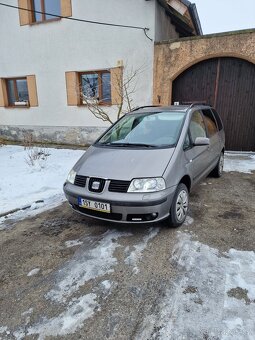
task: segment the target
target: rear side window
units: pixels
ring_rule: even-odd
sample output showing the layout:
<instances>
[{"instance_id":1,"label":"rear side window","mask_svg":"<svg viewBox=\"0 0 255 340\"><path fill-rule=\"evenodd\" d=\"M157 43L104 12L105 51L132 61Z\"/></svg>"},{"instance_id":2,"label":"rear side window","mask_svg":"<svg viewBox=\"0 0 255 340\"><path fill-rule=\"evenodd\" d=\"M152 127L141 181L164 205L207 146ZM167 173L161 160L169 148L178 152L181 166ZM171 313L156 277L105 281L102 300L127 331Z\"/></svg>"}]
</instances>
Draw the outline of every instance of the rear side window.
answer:
<instances>
[{"instance_id":1,"label":"rear side window","mask_svg":"<svg viewBox=\"0 0 255 340\"><path fill-rule=\"evenodd\" d=\"M221 119L218 113L213 109L210 110L212 111L215 118L217 122L218 128L220 130L224 129L223 128L222 120Z\"/></svg>"},{"instance_id":2,"label":"rear side window","mask_svg":"<svg viewBox=\"0 0 255 340\"><path fill-rule=\"evenodd\" d=\"M197 111L193 113L192 116L190 124L190 134L193 142L195 142L195 139L198 137L207 137L206 132L206 130L203 118L200 112L198 111Z\"/></svg>"},{"instance_id":3,"label":"rear side window","mask_svg":"<svg viewBox=\"0 0 255 340\"><path fill-rule=\"evenodd\" d=\"M202 110L204 117L205 122L207 129L209 137L211 137L217 133L218 131L217 124L212 112L210 109L206 109L208 110Z\"/></svg>"}]
</instances>

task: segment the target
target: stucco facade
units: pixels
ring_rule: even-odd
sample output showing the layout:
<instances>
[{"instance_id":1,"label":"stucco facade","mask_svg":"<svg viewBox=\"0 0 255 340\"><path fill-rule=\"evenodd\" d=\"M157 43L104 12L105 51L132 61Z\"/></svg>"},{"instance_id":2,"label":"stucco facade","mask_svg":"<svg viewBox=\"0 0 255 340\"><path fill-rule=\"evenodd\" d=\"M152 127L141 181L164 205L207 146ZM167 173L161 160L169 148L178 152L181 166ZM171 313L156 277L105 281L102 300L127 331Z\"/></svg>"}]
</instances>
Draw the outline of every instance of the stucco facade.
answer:
<instances>
[{"instance_id":1,"label":"stucco facade","mask_svg":"<svg viewBox=\"0 0 255 340\"><path fill-rule=\"evenodd\" d=\"M243 59L255 64L255 29L247 30L200 36L178 39L156 43L154 53L154 78L153 103L156 104L167 105L171 104L172 98L172 83L181 73L193 65L203 60L219 57L235 57Z\"/></svg>"},{"instance_id":2,"label":"stucco facade","mask_svg":"<svg viewBox=\"0 0 255 340\"><path fill-rule=\"evenodd\" d=\"M2 136L9 139L20 140L25 131L33 132L35 141L51 141L55 139L70 143L90 143L97 133L110 125L98 119L83 105L70 106L67 97L66 73L112 69L119 65L124 65L124 75L132 70L141 70L135 80L137 85L136 90L132 95L133 106L151 105L153 97L153 73L154 41L179 37L179 35L162 5L167 6L166 1L124 0L107 0L107 4L101 0L67 0L63 2L71 4L71 16L75 18L86 19L94 21L150 28L147 33L151 40L146 37L143 30L129 28L98 25L64 19L20 25L20 10L1 6L0 17L0 36L2 43L0 62L0 81L10 78L25 77L31 75L34 83L34 92L36 92L35 104L28 107L9 107L5 104L0 105L0 131ZM15 6L22 4L31 3L32 0L10 0L7 4ZM116 106L106 107L110 115L115 115ZM75 136L74 131L78 131L81 126L85 134ZM24 11L25 15L30 15Z\"/></svg>"},{"instance_id":3,"label":"stucco facade","mask_svg":"<svg viewBox=\"0 0 255 340\"><path fill-rule=\"evenodd\" d=\"M85 71L107 69L115 67L120 59L124 64L131 65L135 69L145 65L143 74L139 79L139 88L134 95L134 99L137 104L151 103L152 89L153 43L145 36L142 30L129 29L87 24L63 19L56 21L24 26L19 26L19 13L16 9L1 8L0 35L4 40L4 49L1 49L0 66L0 77L15 77L33 74L36 78L38 98L38 107L22 108L0 108L1 117L0 121L1 125L59 126L105 126L102 122L94 117L85 107L67 106L67 100L65 76L66 71ZM137 22L139 17L139 26L151 28L148 34L154 37L155 21L155 2L148 2L145 7L144 0L121 1L109 0L107 6L103 6L100 0L86 1L72 1L72 16L77 18L84 17L94 20L107 22L124 23L137 26ZM10 4L17 5L17 1L11 0Z\"/></svg>"}]
</instances>

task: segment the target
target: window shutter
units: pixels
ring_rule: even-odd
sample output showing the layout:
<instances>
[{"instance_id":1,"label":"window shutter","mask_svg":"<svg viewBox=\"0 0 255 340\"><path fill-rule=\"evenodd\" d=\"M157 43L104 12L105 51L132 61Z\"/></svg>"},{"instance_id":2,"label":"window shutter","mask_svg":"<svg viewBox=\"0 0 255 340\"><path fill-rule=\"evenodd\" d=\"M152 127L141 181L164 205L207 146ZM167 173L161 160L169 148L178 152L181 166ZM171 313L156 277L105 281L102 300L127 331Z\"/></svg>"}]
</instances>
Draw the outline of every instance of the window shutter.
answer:
<instances>
[{"instance_id":1,"label":"window shutter","mask_svg":"<svg viewBox=\"0 0 255 340\"><path fill-rule=\"evenodd\" d=\"M72 9L71 0L61 0L61 15L64 17L68 17L72 16Z\"/></svg>"},{"instance_id":2,"label":"window shutter","mask_svg":"<svg viewBox=\"0 0 255 340\"><path fill-rule=\"evenodd\" d=\"M123 100L122 96L123 86L123 67L117 67L111 69L111 101L113 105L117 105L121 104Z\"/></svg>"},{"instance_id":3,"label":"window shutter","mask_svg":"<svg viewBox=\"0 0 255 340\"><path fill-rule=\"evenodd\" d=\"M70 106L76 106L80 104L79 82L79 77L77 72L67 72L65 73L66 77L66 81L67 99L67 105Z\"/></svg>"},{"instance_id":4,"label":"window shutter","mask_svg":"<svg viewBox=\"0 0 255 340\"><path fill-rule=\"evenodd\" d=\"M35 75L29 75L31 76L27 76L27 83L29 98L29 105L32 107L37 107L38 105L38 100L36 84L36 80Z\"/></svg>"},{"instance_id":5,"label":"window shutter","mask_svg":"<svg viewBox=\"0 0 255 340\"><path fill-rule=\"evenodd\" d=\"M32 13L33 12L27 11L32 9L31 2L31 0L18 0L18 7L26 9L27 10L23 10L19 9L19 14L20 24L21 26L26 25L30 25L28 24L32 23Z\"/></svg>"},{"instance_id":6,"label":"window shutter","mask_svg":"<svg viewBox=\"0 0 255 340\"><path fill-rule=\"evenodd\" d=\"M0 107L3 107L8 106L8 99L7 92L6 83L5 79L0 79Z\"/></svg>"}]
</instances>

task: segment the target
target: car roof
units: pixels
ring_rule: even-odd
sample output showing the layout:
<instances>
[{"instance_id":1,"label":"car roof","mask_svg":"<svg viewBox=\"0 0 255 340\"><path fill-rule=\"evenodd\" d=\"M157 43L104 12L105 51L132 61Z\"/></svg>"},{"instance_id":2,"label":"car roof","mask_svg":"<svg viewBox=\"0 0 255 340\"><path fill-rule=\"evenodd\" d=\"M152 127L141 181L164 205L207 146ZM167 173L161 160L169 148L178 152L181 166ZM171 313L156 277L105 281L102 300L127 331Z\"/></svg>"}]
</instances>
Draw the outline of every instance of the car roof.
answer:
<instances>
[{"instance_id":1,"label":"car roof","mask_svg":"<svg viewBox=\"0 0 255 340\"><path fill-rule=\"evenodd\" d=\"M129 114L136 113L144 113L148 112L149 113L158 112L162 112L162 111L171 113L172 112L176 113L177 112L186 112L190 109L192 108L199 109L203 108L203 109L207 108L211 108L211 106L210 105L198 104L192 104L190 105L181 105L161 106L148 106L138 107L132 110Z\"/></svg>"}]
</instances>

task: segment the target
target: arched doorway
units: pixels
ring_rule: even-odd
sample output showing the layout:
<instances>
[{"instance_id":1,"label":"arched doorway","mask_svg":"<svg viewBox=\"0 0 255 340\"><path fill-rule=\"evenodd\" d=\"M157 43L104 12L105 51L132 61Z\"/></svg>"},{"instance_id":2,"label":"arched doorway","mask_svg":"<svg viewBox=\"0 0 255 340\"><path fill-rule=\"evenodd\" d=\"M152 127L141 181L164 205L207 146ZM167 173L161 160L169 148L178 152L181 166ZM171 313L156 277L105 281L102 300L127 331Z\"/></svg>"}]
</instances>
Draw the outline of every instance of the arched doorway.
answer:
<instances>
[{"instance_id":1,"label":"arched doorway","mask_svg":"<svg viewBox=\"0 0 255 340\"><path fill-rule=\"evenodd\" d=\"M185 71L176 78L173 83L172 102L188 103L189 102L205 102L213 106L221 115L224 124L226 135L226 150L251 151L255 151L255 65L243 59L228 57L222 57L205 60L194 65Z\"/></svg>"}]
</instances>

